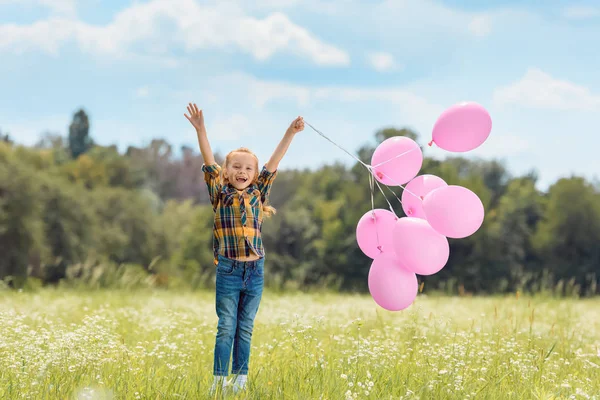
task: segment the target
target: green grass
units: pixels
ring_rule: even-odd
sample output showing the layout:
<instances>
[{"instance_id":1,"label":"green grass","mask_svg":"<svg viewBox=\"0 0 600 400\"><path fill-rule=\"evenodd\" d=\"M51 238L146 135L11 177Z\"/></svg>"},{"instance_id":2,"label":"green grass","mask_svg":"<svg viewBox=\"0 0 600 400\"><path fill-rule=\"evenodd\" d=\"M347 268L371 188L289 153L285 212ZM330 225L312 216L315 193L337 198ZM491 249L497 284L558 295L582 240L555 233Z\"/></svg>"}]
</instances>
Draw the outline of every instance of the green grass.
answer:
<instances>
[{"instance_id":1,"label":"green grass","mask_svg":"<svg viewBox=\"0 0 600 400\"><path fill-rule=\"evenodd\" d=\"M377 307L369 296L353 296L314 294L277 295L266 292L255 323L248 390L236 398L263 399L555 399L600 399L600 300L563 300L543 298L456 298L420 296L410 309L393 314ZM213 293L194 293L111 291L84 292L43 290L36 293L0 292L0 399L205 399L212 380L213 347L216 324Z\"/></svg>"}]
</instances>

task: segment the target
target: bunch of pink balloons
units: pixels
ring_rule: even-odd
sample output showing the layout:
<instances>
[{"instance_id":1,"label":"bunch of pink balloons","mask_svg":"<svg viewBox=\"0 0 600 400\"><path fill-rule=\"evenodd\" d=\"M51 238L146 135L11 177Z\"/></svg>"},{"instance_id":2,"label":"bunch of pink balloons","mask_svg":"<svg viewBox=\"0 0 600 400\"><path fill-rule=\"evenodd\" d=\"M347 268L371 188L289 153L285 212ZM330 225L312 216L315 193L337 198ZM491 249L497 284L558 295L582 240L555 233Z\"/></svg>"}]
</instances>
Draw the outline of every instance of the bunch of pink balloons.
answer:
<instances>
[{"instance_id":1,"label":"bunch of pink balloons","mask_svg":"<svg viewBox=\"0 0 600 400\"><path fill-rule=\"evenodd\" d=\"M402 207L407 217L398 218L394 212L382 209L369 210L359 220L356 231L357 243L364 254L373 259L368 276L369 290L375 302L384 309L391 311L403 310L414 302L418 291L417 275L431 275L437 273L447 264L450 253L448 238L458 239L467 237L478 231L484 221L484 207L479 197L469 189L456 185L448 185L442 178L428 174L417 176L423 164L423 154L418 144L410 138L399 136L387 139L376 148L371 160L371 171L377 181L389 186L400 186L406 184L402 196ZM483 107L475 103L461 103L451 107L441 114L433 127L433 139L430 143L451 152L465 152L478 147L485 142L491 131L491 118Z\"/></svg>"}]
</instances>

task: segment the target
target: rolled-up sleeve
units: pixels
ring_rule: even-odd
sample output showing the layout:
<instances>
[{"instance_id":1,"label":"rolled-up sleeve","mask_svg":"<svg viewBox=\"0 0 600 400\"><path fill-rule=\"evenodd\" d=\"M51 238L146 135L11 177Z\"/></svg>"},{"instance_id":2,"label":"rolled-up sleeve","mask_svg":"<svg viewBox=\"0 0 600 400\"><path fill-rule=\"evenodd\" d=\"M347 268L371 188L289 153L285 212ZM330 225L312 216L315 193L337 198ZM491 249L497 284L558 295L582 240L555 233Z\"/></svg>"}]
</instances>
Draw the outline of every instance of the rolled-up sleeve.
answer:
<instances>
[{"instance_id":1,"label":"rolled-up sleeve","mask_svg":"<svg viewBox=\"0 0 600 400\"><path fill-rule=\"evenodd\" d=\"M218 164L213 164L209 165L203 164L202 166L202 170L204 173L204 179L207 185L209 195L213 210L217 207L219 199L219 194L221 190L222 185L220 176L221 168Z\"/></svg>"},{"instance_id":2,"label":"rolled-up sleeve","mask_svg":"<svg viewBox=\"0 0 600 400\"><path fill-rule=\"evenodd\" d=\"M267 202L273 182L277 175L277 171L271 172L267 170L266 166L263 166L258 178L257 183L258 188L261 194L261 200L264 204Z\"/></svg>"}]
</instances>

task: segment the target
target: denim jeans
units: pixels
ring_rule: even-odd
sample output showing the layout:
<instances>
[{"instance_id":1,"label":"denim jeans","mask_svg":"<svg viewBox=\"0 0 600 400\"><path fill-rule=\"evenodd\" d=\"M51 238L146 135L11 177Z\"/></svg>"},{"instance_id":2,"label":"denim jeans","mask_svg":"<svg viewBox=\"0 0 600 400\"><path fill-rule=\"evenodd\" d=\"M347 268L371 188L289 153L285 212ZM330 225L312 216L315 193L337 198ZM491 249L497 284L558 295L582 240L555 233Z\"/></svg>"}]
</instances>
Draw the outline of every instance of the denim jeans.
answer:
<instances>
[{"instance_id":1,"label":"denim jeans","mask_svg":"<svg viewBox=\"0 0 600 400\"><path fill-rule=\"evenodd\" d=\"M233 350L232 374L247 375L254 319L257 313L262 296L264 281L264 258L254 261L239 261L227 258L219 255L216 270L216 311L218 318L218 322L214 354L214 376L228 376L229 362Z\"/></svg>"}]
</instances>

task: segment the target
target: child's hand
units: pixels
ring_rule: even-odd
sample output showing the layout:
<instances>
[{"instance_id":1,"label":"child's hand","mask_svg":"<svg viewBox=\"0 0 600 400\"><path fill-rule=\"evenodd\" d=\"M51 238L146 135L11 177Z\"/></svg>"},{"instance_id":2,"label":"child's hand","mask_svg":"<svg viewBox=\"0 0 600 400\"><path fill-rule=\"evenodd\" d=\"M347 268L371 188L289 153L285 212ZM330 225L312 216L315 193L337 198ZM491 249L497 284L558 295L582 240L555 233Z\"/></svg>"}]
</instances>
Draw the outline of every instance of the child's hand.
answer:
<instances>
[{"instance_id":1,"label":"child's hand","mask_svg":"<svg viewBox=\"0 0 600 400\"><path fill-rule=\"evenodd\" d=\"M198 130L204 129L204 119L203 115L202 110L199 110L196 104L189 103L187 109L191 116L191 117L186 114L183 115L190 121L190 123L196 128L194 129Z\"/></svg>"},{"instance_id":2,"label":"child's hand","mask_svg":"<svg viewBox=\"0 0 600 400\"><path fill-rule=\"evenodd\" d=\"M303 130L304 128L304 124L303 117L300 116L294 120L291 124L288 130L290 132L294 134Z\"/></svg>"}]
</instances>

